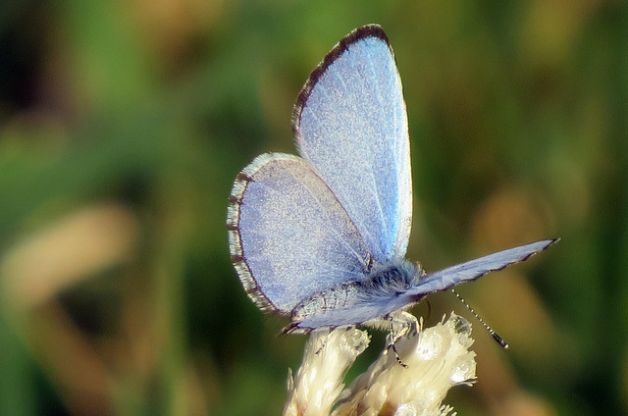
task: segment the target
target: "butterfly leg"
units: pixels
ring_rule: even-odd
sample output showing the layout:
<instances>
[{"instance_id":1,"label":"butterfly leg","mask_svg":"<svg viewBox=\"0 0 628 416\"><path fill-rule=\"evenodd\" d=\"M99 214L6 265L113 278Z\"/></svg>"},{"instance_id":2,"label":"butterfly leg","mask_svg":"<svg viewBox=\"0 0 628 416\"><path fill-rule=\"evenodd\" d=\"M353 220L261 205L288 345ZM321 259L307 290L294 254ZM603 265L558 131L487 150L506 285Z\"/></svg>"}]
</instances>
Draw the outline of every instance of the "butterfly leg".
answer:
<instances>
[{"instance_id":1,"label":"butterfly leg","mask_svg":"<svg viewBox=\"0 0 628 416\"><path fill-rule=\"evenodd\" d=\"M420 327L416 317L411 314L404 311L401 311L388 315L386 319L390 322L390 331L387 336L387 347L394 352L396 360L402 367L407 368L407 366L400 358L396 345L398 340L404 337L411 337L415 336L419 333Z\"/></svg>"}]
</instances>

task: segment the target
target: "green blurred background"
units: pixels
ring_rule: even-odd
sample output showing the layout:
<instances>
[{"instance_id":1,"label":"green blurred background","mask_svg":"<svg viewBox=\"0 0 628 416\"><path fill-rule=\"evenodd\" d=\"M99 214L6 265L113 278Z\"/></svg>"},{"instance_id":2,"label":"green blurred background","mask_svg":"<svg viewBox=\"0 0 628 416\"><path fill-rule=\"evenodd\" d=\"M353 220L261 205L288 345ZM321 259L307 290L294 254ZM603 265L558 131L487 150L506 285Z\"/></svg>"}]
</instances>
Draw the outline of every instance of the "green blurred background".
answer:
<instances>
[{"instance_id":1,"label":"green blurred background","mask_svg":"<svg viewBox=\"0 0 628 416\"><path fill-rule=\"evenodd\" d=\"M262 315L247 298L229 262L225 226L227 198L235 174L259 153L269 151L295 152L290 123L291 105L307 76L334 43L356 26L373 22L383 25L395 50L407 105L412 151L415 215L408 255L430 270L531 240L561 235L561 243L529 262L461 288L463 294L512 346L501 351L474 320L479 382L473 387L455 387L446 400L465 415L581 415L628 414L628 3L596 0L346 2L185 0L82 1L5 0L0 5L0 415L218 415L279 414L286 397L287 369L299 367L305 336L277 336L286 320ZM413 309L432 324L450 310L470 316L451 294L444 293ZM384 343L376 333L371 346L349 373L348 380L367 367Z\"/></svg>"}]
</instances>

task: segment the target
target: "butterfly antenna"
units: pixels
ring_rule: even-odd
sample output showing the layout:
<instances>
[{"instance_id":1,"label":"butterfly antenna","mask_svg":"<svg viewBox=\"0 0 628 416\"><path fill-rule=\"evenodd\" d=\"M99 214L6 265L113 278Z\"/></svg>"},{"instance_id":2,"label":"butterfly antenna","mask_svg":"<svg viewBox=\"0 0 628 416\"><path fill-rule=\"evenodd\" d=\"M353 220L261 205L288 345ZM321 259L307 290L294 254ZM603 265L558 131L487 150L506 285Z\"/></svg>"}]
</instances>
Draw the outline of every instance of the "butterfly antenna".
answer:
<instances>
[{"instance_id":1,"label":"butterfly antenna","mask_svg":"<svg viewBox=\"0 0 628 416\"><path fill-rule=\"evenodd\" d=\"M474 316L489 333L494 340L504 349L509 349L509 344L498 334L480 317L477 313L462 297L458 292L453 289L451 289L452 292L458 299Z\"/></svg>"}]
</instances>

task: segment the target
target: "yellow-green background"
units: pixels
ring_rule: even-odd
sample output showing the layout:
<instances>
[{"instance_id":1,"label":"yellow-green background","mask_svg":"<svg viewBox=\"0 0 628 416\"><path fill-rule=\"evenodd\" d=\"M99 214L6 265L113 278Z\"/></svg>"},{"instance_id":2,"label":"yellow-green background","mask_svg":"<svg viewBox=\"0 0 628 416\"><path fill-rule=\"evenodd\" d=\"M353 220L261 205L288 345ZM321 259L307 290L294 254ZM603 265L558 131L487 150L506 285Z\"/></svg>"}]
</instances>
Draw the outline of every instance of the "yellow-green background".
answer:
<instances>
[{"instance_id":1,"label":"yellow-green background","mask_svg":"<svg viewBox=\"0 0 628 416\"><path fill-rule=\"evenodd\" d=\"M533 239L562 236L562 243L530 261L460 289L512 347L502 352L474 320L479 379L475 387L456 387L446 399L465 415L615 415L628 413L628 5L622 0L444 1L229 1L225 0L25 1L0 1L0 414L5 415L212 415L279 414L286 396L287 367L298 367L305 337L276 335L287 320L262 315L246 297L228 260L225 221L227 199L234 175L257 154L268 151L295 152L290 126L291 105L309 73L336 41L358 25L375 22L384 26L395 50L407 105L412 151L415 215L408 255L430 270ZM450 310L469 316L451 294L439 294L413 310L433 323ZM347 377L365 369L384 342L379 334Z\"/></svg>"}]
</instances>

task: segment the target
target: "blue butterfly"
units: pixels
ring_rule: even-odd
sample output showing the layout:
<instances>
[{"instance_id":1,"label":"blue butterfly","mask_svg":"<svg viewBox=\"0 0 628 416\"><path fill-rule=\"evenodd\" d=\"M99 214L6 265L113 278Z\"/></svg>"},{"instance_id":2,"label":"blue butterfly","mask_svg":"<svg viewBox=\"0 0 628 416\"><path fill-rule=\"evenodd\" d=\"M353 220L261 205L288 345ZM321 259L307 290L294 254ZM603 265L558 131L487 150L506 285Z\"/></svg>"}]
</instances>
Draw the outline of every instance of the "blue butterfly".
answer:
<instances>
[{"instance_id":1,"label":"blue butterfly","mask_svg":"<svg viewBox=\"0 0 628 416\"><path fill-rule=\"evenodd\" d=\"M263 310L291 316L291 322L285 332L308 332L312 330L373 323L394 317L429 294L447 289L524 260L552 245L557 239L544 240L505 250L428 274L417 264L404 259L411 229L412 204L411 170L407 118L401 83L391 47L382 28L376 25L367 25L354 30L339 42L312 73L299 95L293 113L293 125L300 156L278 153L261 154L237 175L231 192L227 223L231 260L248 295Z\"/></svg>"}]
</instances>

